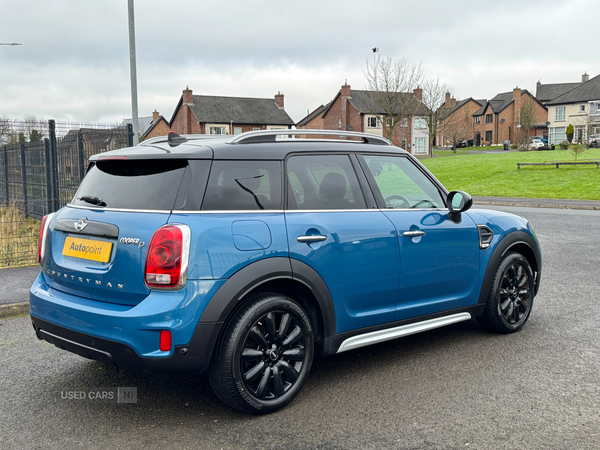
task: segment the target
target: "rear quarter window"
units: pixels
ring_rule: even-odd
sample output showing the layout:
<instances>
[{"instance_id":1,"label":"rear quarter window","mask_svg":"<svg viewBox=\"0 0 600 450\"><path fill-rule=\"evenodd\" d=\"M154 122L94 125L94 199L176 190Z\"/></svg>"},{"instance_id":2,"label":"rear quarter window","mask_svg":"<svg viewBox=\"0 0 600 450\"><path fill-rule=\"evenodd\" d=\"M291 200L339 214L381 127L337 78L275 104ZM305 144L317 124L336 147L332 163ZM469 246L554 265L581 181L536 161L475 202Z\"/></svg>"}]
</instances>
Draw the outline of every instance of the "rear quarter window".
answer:
<instances>
[{"instance_id":1,"label":"rear quarter window","mask_svg":"<svg viewBox=\"0 0 600 450\"><path fill-rule=\"evenodd\" d=\"M255 210L281 210L282 185L281 166L281 161L262 161L258 160L248 161L235 160L229 161L221 161L217 160L213 162L203 203L201 209L207 211L236 210L250 211Z\"/></svg>"}]
</instances>

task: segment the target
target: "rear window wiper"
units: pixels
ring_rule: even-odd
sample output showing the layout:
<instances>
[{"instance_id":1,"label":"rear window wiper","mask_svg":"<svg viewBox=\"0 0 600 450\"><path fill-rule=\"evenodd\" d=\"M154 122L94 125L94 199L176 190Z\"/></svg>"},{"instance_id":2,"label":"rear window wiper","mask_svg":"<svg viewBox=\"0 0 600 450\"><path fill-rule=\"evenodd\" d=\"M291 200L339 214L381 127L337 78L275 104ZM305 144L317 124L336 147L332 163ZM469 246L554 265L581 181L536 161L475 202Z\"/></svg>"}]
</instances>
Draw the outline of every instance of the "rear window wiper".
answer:
<instances>
[{"instance_id":1,"label":"rear window wiper","mask_svg":"<svg viewBox=\"0 0 600 450\"><path fill-rule=\"evenodd\" d=\"M102 199L92 196L85 195L80 197L77 199L94 205L96 205L102 207L103 207L107 206L106 201L105 203Z\"/></svg>"}]
</instances>

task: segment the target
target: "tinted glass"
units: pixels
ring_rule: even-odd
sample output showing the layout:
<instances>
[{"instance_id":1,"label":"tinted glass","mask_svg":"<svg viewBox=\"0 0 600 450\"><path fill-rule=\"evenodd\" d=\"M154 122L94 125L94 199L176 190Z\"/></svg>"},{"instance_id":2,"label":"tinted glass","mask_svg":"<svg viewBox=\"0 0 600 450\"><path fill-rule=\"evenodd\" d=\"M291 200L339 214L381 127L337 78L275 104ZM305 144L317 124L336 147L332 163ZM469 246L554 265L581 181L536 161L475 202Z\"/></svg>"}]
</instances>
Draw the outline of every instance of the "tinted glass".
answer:
<instances>
[{"instance_id":1,"label":"tinted glass","mask_svg":"<svg viewBox=\"0 0 600 450\"><path fill-rule=\"evenodd\" d=\"M362 209L366 208L365 202L355 172L347 155L308 155L290 157L287 163L288 183L288 209L316 210L339 209Z\"/></svg>"},{"instance_id":2,"label":"tinted glass","mask_svg":"<svg viewBox=\"0 0 600 450\"><path fill-rule=\"evenodd\" d=\"M212 167L204 200L201 210L281 210L281 163L277 161L237 161L214 161Z\"/></svg>"},{"instance_id":3,"label":"tinted glass","mask_svg":"<svg viewBox=\"0 0 600 450\"><path fill-rule=\"evenodd\" d=\"M172 210L187 164L187 160L108 160L98 162L89 170L71 202L74 205L90 207L96 206L110 208L145 210Z\"/></svg>"},{"instance_id":4,"label":"tinted glass","mask_svg":"<svg viewBox=\"0 0 600 450\"><path fill-rule=\"evenodd\" d=\"M391 156L362 156L366 163L383 197L386 207L392 209L442 208L445 206L443 199L437 188L408 158Z\"/></svg>"}]
</instances>

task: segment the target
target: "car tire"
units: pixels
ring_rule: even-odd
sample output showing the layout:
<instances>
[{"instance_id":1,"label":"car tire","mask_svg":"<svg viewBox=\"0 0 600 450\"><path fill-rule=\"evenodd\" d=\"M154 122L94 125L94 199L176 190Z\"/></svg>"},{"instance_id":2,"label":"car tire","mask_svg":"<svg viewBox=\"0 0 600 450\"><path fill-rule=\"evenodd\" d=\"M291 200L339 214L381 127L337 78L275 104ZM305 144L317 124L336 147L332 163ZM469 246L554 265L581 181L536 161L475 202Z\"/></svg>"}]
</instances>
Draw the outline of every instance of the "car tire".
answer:
<instances>
[{"instance_id":1,"label":"car tire","mask_svg":"<svg viewBox=\"0 0 600 450\"><path fill-rule=\"evenodd\" d=\"M478 323L485 329L500 333L512 333L521 329L529 317L533 305L534 295L534 276L528 260L521 253L509 252L502 258L496 270L483 315L477 318Z\"/></svg>"},{"instance_id":2,"label":"car tire","mask_svg":"<svg viewBox=\"0 0 600 450\"><path fill-rule=\"evenodd\" d=\"M233 316L227 324L223 334L218 343L209 370L209 381L216 395L224 402L237 409L253 414L265 414L274 412L286 406L299 393L309 374L314 354L314 343L313 328L307 315L300 305L284 295L265 293L253 298Z\"/></svg>"}]
</instances>

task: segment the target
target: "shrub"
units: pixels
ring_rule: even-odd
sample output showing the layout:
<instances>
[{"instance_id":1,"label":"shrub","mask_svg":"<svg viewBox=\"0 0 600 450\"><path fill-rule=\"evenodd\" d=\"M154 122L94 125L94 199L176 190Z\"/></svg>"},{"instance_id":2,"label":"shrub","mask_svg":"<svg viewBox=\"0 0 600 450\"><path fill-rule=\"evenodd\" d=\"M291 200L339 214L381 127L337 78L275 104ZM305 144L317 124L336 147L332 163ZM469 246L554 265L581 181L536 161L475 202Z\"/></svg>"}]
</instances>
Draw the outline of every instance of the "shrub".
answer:
<instances>
[{"instance_id":1,"label":"shrub","mask_svg":"<svg viewBox=\"0 0 600 450\"><path fill-rule=\"evenodd\" d=\"M564 141L560 143L559 146L561 150L567 150L569 147L569 143L568 141Z\"/></svg>"},{"instance_id":2,"label":"shrub","mask_svg":"<svg viewBox=\"0 0 600 450\"><path fill-rule=\"evenodd\" d=\"M568 142L571 143L573 138L574 132L574 128L572 124L569 124L566 129L566 134Z\"/></svg>"}]
</instances>

